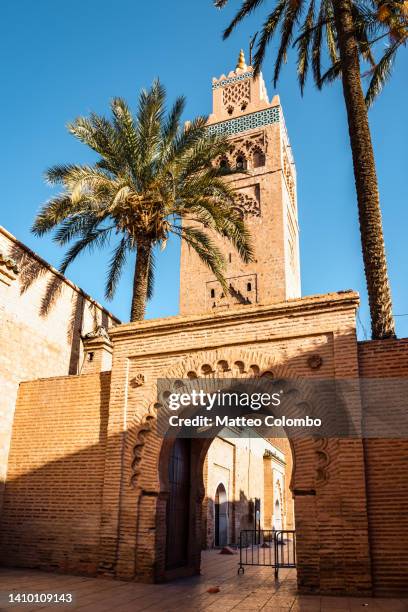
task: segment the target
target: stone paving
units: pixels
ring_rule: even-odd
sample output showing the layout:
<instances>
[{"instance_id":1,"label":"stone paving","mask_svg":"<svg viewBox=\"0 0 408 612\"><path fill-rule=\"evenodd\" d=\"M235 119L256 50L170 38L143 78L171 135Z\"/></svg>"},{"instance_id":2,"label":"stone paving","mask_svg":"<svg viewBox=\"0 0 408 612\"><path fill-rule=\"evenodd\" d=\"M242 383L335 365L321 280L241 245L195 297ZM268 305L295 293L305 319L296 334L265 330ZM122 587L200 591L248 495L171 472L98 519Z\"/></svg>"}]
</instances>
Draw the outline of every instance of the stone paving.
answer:
<instances>
[{"instance_id":1,"label":"stone paving","mask_svg":"<svg viewBox=\"0 0 408 612\"><path fill-rule=\"evenodd\" d=\"M43 610L48 612L66 609L87 612L108 612L112 610L120 612L149 612L196 611L227 612L231 610L242 612L250 611L275 612L355 612L368 609L377 612L408 612L408 600L396 599L302 596L296 595L296 570L280 570L279 580L275 582L272 568L246 568L244 575L237 575L237 555L221 555L216 551L205 551L202 556L202 575L161 585L150 585L117 581L99 578L92 578L48 573L32 570L0 568L1 612L22 609L27 610ZM6 595L13 591L23 593L73 593L74 603L67 605L44 604L8 605ZM209 593L208 589L219 588L217 593Z\"/></svg>"}]
</instances>

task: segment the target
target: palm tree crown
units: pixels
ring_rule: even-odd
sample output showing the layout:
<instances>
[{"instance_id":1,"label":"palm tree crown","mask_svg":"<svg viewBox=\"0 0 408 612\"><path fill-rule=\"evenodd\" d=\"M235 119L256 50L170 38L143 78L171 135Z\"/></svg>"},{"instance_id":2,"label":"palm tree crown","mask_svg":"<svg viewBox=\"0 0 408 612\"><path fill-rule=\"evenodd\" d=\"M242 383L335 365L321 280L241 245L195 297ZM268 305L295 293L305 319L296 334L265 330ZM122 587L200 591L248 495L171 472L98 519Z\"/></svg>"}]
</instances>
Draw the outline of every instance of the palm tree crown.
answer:
<instances>
[{"instance_id":1,"label":"palm tree crown","mask_svg":"<svg viewBox=\"0 0 408 612\"><path fill-rule=\"evenodd\" d=\"M169 234L174 234L187 242L228 291L223 274L225 264L224 257L211 238L211 233L219 234L233 243L244 262L252 260L252 251L249 234L240 215L234 210L235 192L222 178L225 171L212 162L227 151L229 141L224 137L210 135L206 127L207 117L200 117L182 127L181 118L185 104L184 98L179 97L167 114L165 109L166 93L160 82L156 80L149 91L141 91L137 115L133 116L126 102L118 97L111 104L112 120L93 113L87 118L80 117L68 126L69 131L98 154L98 160L92 165L57 165L46 171L46 178L52 184L62 184L63 192L47 202L37 216L33 228L34 233L40 236L55 228L54 240L63 247L75 239L66 254L60 268L62 273L84 250L105 246L114 237L118 238L109 265L106 284L106 298L113 296L128 254L136 251L136 261L131 316L131 320L144 318L145 303L152 293L154 269L154 248L158 246L164 250Z\"/></svg>"},{"instance_id":2,"label":"palm tree crown","mask_svg":"<svg viewBox=\"0 0 408 612\"><path fill-rule=\"evenodd\" d=\"M280 38L274 66L274 85L276 86L282 66L292 45L297 48L297 63L299 83L303 92L310 66L315 83L319 89L325 84L341 76L342 64L339 54L334 8L334 0L277 0L273 11L268 14L262 26L253 62L254 72L258 73L264 60L267 48L274 36L278 33ZM365 75L371 77L366 94L366 103L370 106L390 75L397 50L408 42L408 3L404 0L354 0L350 2L356 36L361 57L370 65ZM241 21L263 4L266 0L243 0L242 5L229 25L224 32L224 38L228 38ZM387 43L379 61L375 62L373 50L380 51L378 43L383 40ZM326 57L329 61L329 68L323 72L321 61ZM220 8L226 5L229 0L215 0L215 5Z\"/></svg>"},{"instance_id":3,"label":"palm tree crown","mask_svg":"<svg viewBox=\"0 0 408 612\"><path fill-rule=\"evenodd\" d=\"M289 48L294 45L297 49L297 71L302 93L311 64L315 84L320 87L338 77L342 79L343 94L346 108L355 179L362 249L371 319L372 336L375 340L395 337L395 330L383 235L377 176L367 112L367 108L381 90L390 73L397 50L408 41L408 2L400 0L275 0L272 10L263 23L254 58L254 72L259 72L266 50L275 34L279 35L274 65L274 80L275 86L278 79ZM263 4L266 0L242 0L241 6L223 35L225 39L243 19ZM366 73L371 79L364 97L361 68L361 62L368 63L369 69ZM379 62L375 63L373 51L379 51L380 41L387 39L388 43ZM328 58L329 68L323 73L321 61ZM229 0L215 0L215 5L222 8Z\"/></svg>"}]
</instances>

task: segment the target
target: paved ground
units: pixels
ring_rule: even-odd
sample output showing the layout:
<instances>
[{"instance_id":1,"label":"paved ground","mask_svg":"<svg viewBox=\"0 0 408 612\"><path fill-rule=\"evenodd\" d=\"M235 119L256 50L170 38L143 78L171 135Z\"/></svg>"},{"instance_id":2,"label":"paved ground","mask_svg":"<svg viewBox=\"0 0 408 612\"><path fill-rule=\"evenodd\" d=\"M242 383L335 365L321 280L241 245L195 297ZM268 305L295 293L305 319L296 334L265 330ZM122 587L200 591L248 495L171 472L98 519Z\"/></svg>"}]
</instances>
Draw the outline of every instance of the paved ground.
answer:
<instances>
[{"instance_id":1,"label":"paved ground","mask_svg":"<svg viewBox=\"0 0 408 612\"><path fill-rule=\"evenodd\" d=\"M296 595L296 579L295 570L280 570L279 581L275 582L271 568L247 568L244 575L237 576L237 555L221 555L215 551L203 553L203 565L202 576L180 580L163 585L146 585L102 579L61 575L29 570L0 569L1 611L16 609L54 611L65 609L87 612L141 612L146 610L150 612L195 611L227 612L231 610L242 612L260 610L265 612L355 612L368 609L377 612L408 612L408 600L395 599L345 598ZM31 604L23 606L7 604L6 594L12 592L73 593L74 603L68 606L58 605ZM210 594L207 589L218 586L219 592Z\"/></svg>"}]
</instances>

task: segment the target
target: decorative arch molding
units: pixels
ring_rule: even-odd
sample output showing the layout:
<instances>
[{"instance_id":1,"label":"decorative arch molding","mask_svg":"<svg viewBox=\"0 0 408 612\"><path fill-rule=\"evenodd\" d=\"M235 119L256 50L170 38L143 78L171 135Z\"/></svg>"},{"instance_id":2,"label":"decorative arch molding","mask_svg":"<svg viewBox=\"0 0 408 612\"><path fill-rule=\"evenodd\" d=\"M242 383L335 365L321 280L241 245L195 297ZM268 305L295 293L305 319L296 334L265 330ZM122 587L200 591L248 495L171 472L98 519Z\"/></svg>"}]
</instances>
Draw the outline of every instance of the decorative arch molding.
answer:
<instances>
[{"instance_id":1,"label":"decorative arch molding","mask_svg":"<svg viewBox=\"0 0 408 612\"><path fill-rule=\"evenodd\" d=\"M298 382L288 390L296 402L296 397L301 392L301 403L306 408L314 398L307 381L298 377L290 367L277 360L274 356L257 350L228 348L199 352L184 358L179 358L175 364L159 373L158 378L166 378L180 384L185 379L226 379L230 378L239 379L266 377L277 379L290 379ZM144 410L138 411L138 415L131 424L129 431L132 453L130 475L130 485L134 488L139 488L142 471L142 463L147 445L154 456L154 461L159 472L160 454L164 439L158 439L155 430L158 410L163 409L163 405L158 400L156 387L152 385L142 405ZM315 466L313 482L309 480L308 487L313 490L318 486L324 486L329 479L329 470L331 461L328 441L323 439L314 439L313 444L314 460ZM303 447L302 441L289 438L293 461L293 467L290 487L293 491L297 466L296 455L296 446ZM162 488L160 484L161 479L159 473L159 480L155 483L158 495Z\"/></svg>"},{"instance_id":2,"label":"decorative arch molding","mask_svg":"<svg viewBox=\"0 0 408 612\"><path fill-rule=\"evenodd\" d=\"M144 446L145 446L147 436L152 430L157 417L154 407L148 406L147 413L144 414L135 430L136 443L133 443L132 451L131 472L130 484L134 487L141 472L141 468L140 464L142 459Z\"/></svg>"}]
</instances>

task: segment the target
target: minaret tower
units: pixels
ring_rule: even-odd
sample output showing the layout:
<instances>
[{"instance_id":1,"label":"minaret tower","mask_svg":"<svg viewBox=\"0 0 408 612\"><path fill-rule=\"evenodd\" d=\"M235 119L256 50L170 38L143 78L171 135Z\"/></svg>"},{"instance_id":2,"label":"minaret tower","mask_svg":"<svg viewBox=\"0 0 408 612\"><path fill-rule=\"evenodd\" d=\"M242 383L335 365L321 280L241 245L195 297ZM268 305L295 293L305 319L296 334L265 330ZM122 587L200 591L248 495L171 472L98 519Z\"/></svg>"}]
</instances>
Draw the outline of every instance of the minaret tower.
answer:
<instances>
[{"instance_id":1,"label":"minaret tower","mask_svg":"<svg viewBox=\"0 0 408 612\"><path fill-rule=\"evenodd\" d=\"M193 250L182 242L181 256L180 313L185 315L220 311L250 304L270 304L300 297L299 240L296 187L296 170L278 95L270 103L262 75L254 76L252 67L245 64L244 54L241 49L236 69L212 81L213 97L213 113L209 116L208 128L211 132L226 134L230 137L231 147L227 156L216 162L232 168L242 169L246 172L235 174L229 179L238 193L237 203L251 233L255 254L255 261L245 265L229 242L217 237L215 241L223 249L228 266L225 274L230 288L230 295L225 295L221 287Z\"/></svg>"}]
</instances>

